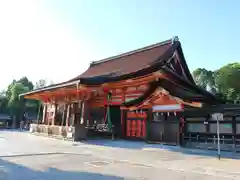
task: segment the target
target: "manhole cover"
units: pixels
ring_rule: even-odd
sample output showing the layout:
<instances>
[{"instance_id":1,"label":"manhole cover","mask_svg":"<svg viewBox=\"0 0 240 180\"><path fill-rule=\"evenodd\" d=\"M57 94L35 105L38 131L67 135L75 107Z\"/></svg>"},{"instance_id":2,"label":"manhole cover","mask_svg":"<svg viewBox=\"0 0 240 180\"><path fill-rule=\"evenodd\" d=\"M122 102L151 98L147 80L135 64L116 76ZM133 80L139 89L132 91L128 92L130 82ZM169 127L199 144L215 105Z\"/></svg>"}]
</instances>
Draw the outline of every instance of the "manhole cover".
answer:
<instances>
[{"instance_id":1,"label":"manhole cover","mask_svg":"<svg viewBox=\"0 0 240 180\"><path fill-rule=\"evenodd\" d=\"M111 162L103 161L92 161L87 163L91 164L89 165L98 166L96 167L104 166L110 164L111 164Z\"/></svg>"}]
</instances>

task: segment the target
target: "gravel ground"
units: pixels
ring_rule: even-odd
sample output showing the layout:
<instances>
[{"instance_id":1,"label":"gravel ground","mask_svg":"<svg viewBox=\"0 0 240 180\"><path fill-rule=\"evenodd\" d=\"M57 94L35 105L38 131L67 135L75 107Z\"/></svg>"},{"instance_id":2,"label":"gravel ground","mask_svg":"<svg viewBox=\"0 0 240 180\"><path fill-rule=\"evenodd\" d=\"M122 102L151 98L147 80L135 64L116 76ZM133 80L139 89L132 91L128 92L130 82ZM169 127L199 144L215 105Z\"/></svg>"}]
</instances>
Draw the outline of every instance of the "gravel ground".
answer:
<instances>
[{"instance_id":1,"label":"gravel ground","mask_svg":"<svg viewBox=\"0 0 240 180\"><path fill-rule=\"evenodd\" d=\"M32 135L26 132L8 131L0 131L0 180L14 180L18 179L31 180L56 180L95 179L109 179L113 180L128 179L158 180L163 178L167 180L199 179L203 180L216 179L220 180L231 179L240 179L239 164L239 160L227 159L218 160L212 156L213 152L200 151L194 150L192 151L179 148L169 148L165 146L155 145L149 145L142 142L118 141L113 142L106 140L89 141L88 143L76 143Z\"/></svg>"}]
</instances>

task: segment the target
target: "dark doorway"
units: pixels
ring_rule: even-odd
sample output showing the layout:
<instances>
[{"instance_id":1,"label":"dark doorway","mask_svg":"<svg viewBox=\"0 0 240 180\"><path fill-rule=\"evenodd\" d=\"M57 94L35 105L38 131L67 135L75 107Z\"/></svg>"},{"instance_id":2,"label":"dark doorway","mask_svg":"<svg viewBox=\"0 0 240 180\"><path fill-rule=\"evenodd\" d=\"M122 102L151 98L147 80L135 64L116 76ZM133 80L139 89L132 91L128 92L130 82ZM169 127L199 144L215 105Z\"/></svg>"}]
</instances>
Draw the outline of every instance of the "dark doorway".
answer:
<instances>
[{"instance_id":1,"label":"dark doorway","mask_svg":"<svg viewBox=\"0 0 240 180\"><path fill-rule=\"evenodd\" d=\"M164 123L164 130L163 141L168 144L172 144L175 145L179 144L179 122L177 118L177 117L172 114L168 115L167 115L165 120Z\"/></svg>"},{"instance_id":2,"label":"dark doorway","mask_svg":"<svg viewBox=\"0 0 240 180\"><path fill-rule=\"evenodd\" d=\"M121 111L120 106L110 106L110 113L112 125L114 126L114 130L117 137L120 137L122 133L121 130Z\"/></svg>"},{"instance_id":3,"label":"dark doorway","mask_svg":"<svg viewBox=\"0 0 240 180\"><path fill-rule=\"evenodd\" d=\"M164 128L164 122L166 118L164 113L153 113L153 119L150 119L149 122L149 126L148 139L149 141L158 142L163 142Z\"/></svg>"},{"instance_id":4,"label":"dark doorway","mask_svg":"<svg viewBox=\"0 0 240 180\"><path fill-rule=\"evenodd\" d=\"M150 127L148 138L149 141L161 142L165 144L175 145L179 144L179 122L177 117L172 113L154 113L152 122L151 120L149 126L149 129Z\"/></svg>"}]
</instances>

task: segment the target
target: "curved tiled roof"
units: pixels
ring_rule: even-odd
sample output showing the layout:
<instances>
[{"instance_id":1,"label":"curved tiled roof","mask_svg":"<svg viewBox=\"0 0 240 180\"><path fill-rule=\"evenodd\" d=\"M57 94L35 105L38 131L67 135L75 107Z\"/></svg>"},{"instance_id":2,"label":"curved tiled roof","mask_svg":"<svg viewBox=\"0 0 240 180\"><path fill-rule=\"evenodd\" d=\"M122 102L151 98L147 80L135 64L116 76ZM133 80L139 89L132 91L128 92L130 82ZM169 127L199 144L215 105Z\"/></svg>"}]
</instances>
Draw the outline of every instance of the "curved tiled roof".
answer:
<instances>
[{"instance_id":1,"label":"curved tiled roof","mask_svg":"<svg viewBox=\"0 0 240 180\"><path fill-rule=\"evenodd\" d=\"M215 97L210 93L203 89L197 87L189 70L185 59L183 53L180 42L177 37L173 37L175 38L169 40L148 46L132 51L98 61L92 62L89 67L85 72L66 82L61 83L43 88L35 91L36 92L29 92L30 94L51 89L72 85L75 83L90 85L99 85L103 83L109 82L113 82L130 78L147 75L147 74L161 70L169 76L176 84L180 85L180 88L186 88L189 95L190 91L193 95L186 98L191 98L195 97L202 101L206 98L215 101ZM178 93L181 94L179 89Z\"/></svg>"},{"instance_id":2,"label":"curved tiled roof","mask_svg":"<svg viewBox=\"0 0 240 180\"><path fill-rule=\"evenodd\" d=\"M172 42L171 40L168 40L163 42L149 46L133 51L105 59L99 61L93 62L87 70L82 74L73 79L77 79L81 77L92 77L97 76L104 75L108 72L109 73L113 73L116 75L114 76L131 73L144 68L155 61L158 57L164 54L171 46Z\"/></svg>"}]
</instances>

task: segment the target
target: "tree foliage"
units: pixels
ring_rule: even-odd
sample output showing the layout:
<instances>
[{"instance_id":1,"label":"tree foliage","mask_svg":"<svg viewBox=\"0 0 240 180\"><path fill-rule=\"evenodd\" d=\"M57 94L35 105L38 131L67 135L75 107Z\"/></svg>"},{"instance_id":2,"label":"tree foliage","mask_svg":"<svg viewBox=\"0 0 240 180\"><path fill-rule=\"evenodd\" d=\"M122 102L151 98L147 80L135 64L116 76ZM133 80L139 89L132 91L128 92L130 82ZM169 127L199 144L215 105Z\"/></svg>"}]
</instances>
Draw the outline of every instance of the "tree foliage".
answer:
<instances>
[{"instance_id":1,"label":"tree foliage","mask_svg":"<svg viewBox=\"0 0 240 180\"><path fill-rule=\"evenodd\" d=\"M232 63L234 64L229 64L225 66L224 66L215 72L215 82L219 92L223 94L227 97L228 100L240 100L240 85L239 81L240 75L240 63Z\"/></svg>"},{"instance_id":2,"label":"tree foliage","mask_svg":"<svg viewBox=\"0 0 240 180\"><path fill-rule=\"evenodd\" d=\"M15 83L14 83L9 90L9 91L11 95L9 99L8 100L8 106L11 115L20 116L21 112L24 110L25 102L23 98L19 98L19 95L23 93L25 93L29 91L29 87L28 87L23 84L19 82Z\"/></svg>"},{"instance_id":3,"label":"tree foliage","mask_svg":"<svg viewBox=\"0 0 240 180\"><path fill-rule=\"evenodd\" d=\"M204 68L200 68L196 69L193 73L193 77L197 85L203 88L215 93L216 91L215 81L214 76L214 72L212 71L207 70Z\"/></svg>"},{"instance_id":4,"label":"tree foliage","mask_svg":"<svg viewBox=\"0 0 240 180\"><path fill-rule=\"evenodd\" d=\"M19 97L20 94L28 92L34 89L41 88L47 86L48 84L46 80L42 79L36 82L35 87L33 84L27 77L22 77L21 79L17 80L14 79L8 86L6 90L7 91L1 91L0 94L0 113L6 113L16 118L18 122L25 111L32 113L31 112L36 114L38 111L40 104L41 103L35 100L29 100L22 98Z\"/></svg>"},{"instance_id":5,"label":"tree foliage","mask_svg":"<svg viewBox=\"0 0 240 180\"><path fill-rule=\"evenodd\" d=\"M5 91L1 91L0 94L0 112L4 113L8 113L8 107L7 109L8 105L8 100L6 96L6 92Z\"/></svg>"},{"instance_id":6,"label":"tree foliage","mask_svg":"<svg viewBox=\"0 0 240 180\"><path fill-rule=\"evenodd\" d=\"M218 94L224 99L225 99L229 101L239 101L240 99L240 85L239 81L240 75L240 63L231 63L233 64L228 64L219 69L215 71L210 71L206 69L197 68L193 73L193 76L197 85L201 86L201 87L211 91L212 92Z\"/></svg>"}]
</instances>

